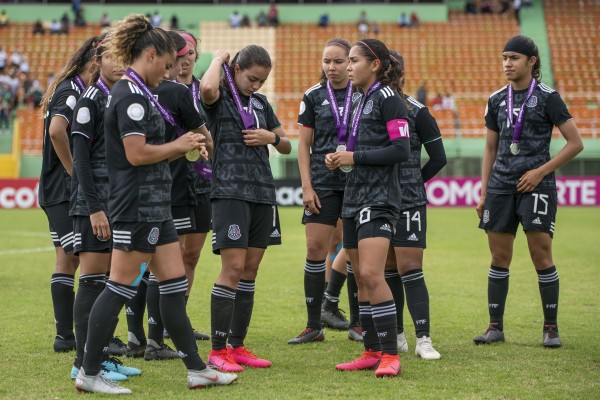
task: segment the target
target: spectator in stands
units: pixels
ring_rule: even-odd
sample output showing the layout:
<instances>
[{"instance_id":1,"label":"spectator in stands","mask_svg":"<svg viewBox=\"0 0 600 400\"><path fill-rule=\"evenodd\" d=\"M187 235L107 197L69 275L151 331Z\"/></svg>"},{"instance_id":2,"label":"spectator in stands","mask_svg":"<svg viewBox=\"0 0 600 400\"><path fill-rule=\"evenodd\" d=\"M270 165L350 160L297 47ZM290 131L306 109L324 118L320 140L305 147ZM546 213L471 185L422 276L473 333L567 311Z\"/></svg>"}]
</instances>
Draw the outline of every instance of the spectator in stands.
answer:
<instances>
[{"instance_id":1,"label":"spectator in stands","mask_svg":"<svg viewBox=\"0 0 600 400\"><path fill-rule=\"evenodd\" d=\"M398 19L397 23L399 27L408 27L410 24L409 18L406 12L402 12L399 18Z\"/></svg>"},{"instance_id":2,"label":"spectator in stands","mask_svg":"<svg viewBox=\"0 0 600 400\"><path fill-rule=\"evenodd\" d=\"M69 30L70 26L70 20L68 15L65 11L62 16L60 20L61 29L61 33L67 34Z\"/></svg>"},{"instance_id":3,"label":"spectator in stands","mask_svg":"<svg viewBox=\"0 0 600 400\"><path fill-rule=\"evenodd\" d=\"M179 19L177 15L175 14L173 14L170 21L170 30L178 30L179 28Z\"/></svg>"},{"instance_id":4,"label":"spectator in stands","mask_svg":"<svg viewBox=\"0 0 600 400\"><path fill-rule=\"evenodd\" d=\"M155 10L155 11L150 20L153 27L159 27L162 23L162 16L160 15L158 10Z\"/></svg>"},{"instance_id":5,"label":"spectator in stands","mask_svg":"<svg viewBox=\"0 0 600 400\"><path fill-rule=\"evenodd\" d=\"M21 53L22 50L20 48L16 48L13 52L10 57L10 62L13 67L20 68L21 63L23 59L23 55Z\"/></svg>"},{"instance_id":6,"label":"spectator in stands","mask_svg":"<svg viewBox=\"0 0 600 400\"><path fill-rule=\"evenodd\" d=\"M230 14L229 19L230 27L232 28L236 28L240 27L241 23L242 17L237 10L235 10Z\"/></svg>"},{"instance_id":7,"label":"spectator in stands","mask_svg":"<svg viewBox=\"0 0 600 400\"><path fill-rule=\"evenodd\" d=\"M489 0L482 0L480 4L480 12L483 14L491 14L492 12L491 4Z\"/></svg>"},{"instance_id":8,"label":"spectator in stands","mask_svg":"<svg viewBox=\"0 0 600 400\"><path fill-rule=\"evenodd\" d=\"M319 17L318 26L322 28L324 28L328 27L329 23L329 16L326 12Z\"/></svg>"},{"instance_id":9,"label":"spectator in stands","mask_svg":"<svg viewBox=\"0 0 600 400\"><path fill-rule=\"evenodd\" d=\"M24 97L23 102L30 107L39 107L43 96L43 89L40 83L36 80L32 80L30 85L28 86L27 90L24 90Z\"/></svg>"},{"instance_id":10,"label":"spectator in stands","mask_svg":"<svg viewBox=\"0 0 600 400\"><path fill-rule=\"evenodd\" d=\"M111 24L110 19L107 13L105 11L102 16L100 20L100 25L102 28L106 28L110 26Z\"/></svg>"},{"instance_id":11,"label":"spectator in stands","mask_svg":"<svg viewBox=\"0 0 600 400\"><path fill-rule=\"evenodd\" d=\"M427 104L427 95L426 84L427 83L423 82L422 83L418 89L417 88L416 97L417 101L422 104L425 105Z\"/></svg>"},{"instance_id":12,"label":"spectator in stands","mask_svg":"<svg viewBox=\"0 0 600 400\"><path fill-rule=\"evenodd\" d=\"M50 25L50 33L53 34L59 34L62 32L61 25L59 21L55 19L53 19Z\"/></svg>"},{"instance_id":13,"label":"spectator in stands","mask_svg":"<svg viewBox=\"0 0 600 400\"><path fill-rule=\"evenodd\" d=\"M19 68L20 72L22 72L28 74L30 71L30 67L26 56L23 56Z\"/></svg>"},{"instance_id":14,"label":"spectator in stands","mask_svg":"<svg viewBox=\"0 0 600 400\"><path fill-rule=\"evenodd\" d=\"M412 12L410 18L410 26L414 28L418 28L420 23L419 17L418 16L416 12Z\"/></svg>"},{"instance_id":15,"label":"spectator in stands","mask_svg":"<svg viewBox=\"0 0 600 400\"><path fill-rule=\"evenodd\" d=\"M369 25L366 23L359 23L358 26L358 30L361 38L365 38L369 31Z\"/></svg>"},{"instance_id":16,"label":"spectator in stands","mask_svg":"<svg viewBox=\"0 0 600 400\"><path fill-rule=\"evenodd\" d=\"M81 4L81 0L73 0L72 3L72 11L75 19L76 17L77 19L77 15L79 15L82 9Z\"/></svg>"},{"instance_id":17,"label":"spectator in stands","mask_svg":"<svg viewBox=\"0 0 600 400\"><path fill-rule=\"evenodd\" d=\"M268 18L266 14L262 9L257 16L256 18L256 22L259 27L266 27L268 24Z\"/></svg>"},{"instance_id":18,"label":"spectator in stands","mask_svg":"<svg viewBox=\"0 0 600 400\"><path fill-rule=\"evenodd\" d=\"M499 13L502 14L503 14L509 11L510 9L510 0L502 0L500 3L500 9Z\"/></svg>"},{"instance_id":19,"label":"spectator in stands","mask_svg":"<svg viewBox=\"0 0 600 400\"><path fill-rule=\"evenodd\" d=\"M475 1L473 0L466 0L465 5L465 9L464 9L466 14L476 14L477 10L476 9Z\"/></svg>"},{"instance_id":20,"label":"spectator in stands","mask_svg":"<svg viewBox=\"0 0 600 400\"><path fill-rule=\"evenodd\" d=\"M454 99L450 93L446 91L446 94L442 97L441 108L445 110L450 110L454 111L455 109L455 103Z\"/></svg>"},{"instance_id":21,"label":"spectator in stands","mask_svg":"<svg viewBox=\"0 0 600 400\"><path fill-rule=\"evenodd\" d=\"M81 9L80 10L75 17L75 21L74 22L75 26L80 27L84 27L86 26L86 22L84 16L84 11L85 10Z\"/></svg>"},{"instance_id":22,"label":"spectator in stands","mask_svg":"<svg viewBox=\"0 0 600 400\"><path fill-rule=\"evenodd\" d=\"M520 15L519 15L522 4L522 1L520 0L514 0L513 3L513 10L516 21L520 26Z\"/></svg>"},{"instance_id":23,"label":"spectator in stands","mask_svg":"<svg viewBox=\"0 0 600 400\"><path fill-rule=\"evenodd\" d=\"M269 22L272 27L277 27L279 23L278 9L276 6L274 2L270 5L268 16L269 18Z\"/></svg>"},{"instance_id":24,"label":"spectator in stands","mask_svg":"<svg viewBox=\"0 0 600 400\"><path fill-rule=\"evenodd\" d=\"M37 19L34 23L32 29L32 34L35 35L42 34L42 36L45 32L45 29L41 20L39 19Z\"/></svg>"},{"instance_id":25,"label":"spectator in stands","mask_svg":"<svg viewBox=\"0 0 600 400\"><path fill-rule=\"evenodd\" d=\"M5 27L7 27L9 24L9 19L5 9L0 12L0 28Z\"/></svg>"},{"instance_id":26,"label":"spectator in stands","mask_svg":"<svg viewBox=\"0 0 600 400\"><path fill-rule=\"evenodd\" d=\"M432 103L432 108L435 110L441 110L442 108L443 100L443 96L438 92L436 97L435 98Z\"/></svg>"},{"instance_id":27,"label":"spectator in stands","mask_svg":"<svg viewBox=\"0 0 600 400\"><path fill-rule=\"evenodd\" d=\"M6 52L2 46L0 46L0 72L1 72L5 69L7 61L7 57L8 57Z\"/></svg>"},{"instance_id":28,"label":"spectator in stands","mask_svg":"<svg viewBox=\"0 0 600 400\"><path fill-rule=\"evenodd\" d=\"M248 15L246 14L244 14L242 18L240 23L240 27L250 27L251 25L251 23Z\"/></svg>"},{"instance_id":29,"label":"spectator in stands","mask_svg":"<svg viewBox=\"0 0 600 400\"><path fill-rule=\"evenodd\" d=\"M4 83L0 83L0 134L9 134L9 125L11 108L12 98L12 93L8 85Z\"/></svg>"}]
</instances>

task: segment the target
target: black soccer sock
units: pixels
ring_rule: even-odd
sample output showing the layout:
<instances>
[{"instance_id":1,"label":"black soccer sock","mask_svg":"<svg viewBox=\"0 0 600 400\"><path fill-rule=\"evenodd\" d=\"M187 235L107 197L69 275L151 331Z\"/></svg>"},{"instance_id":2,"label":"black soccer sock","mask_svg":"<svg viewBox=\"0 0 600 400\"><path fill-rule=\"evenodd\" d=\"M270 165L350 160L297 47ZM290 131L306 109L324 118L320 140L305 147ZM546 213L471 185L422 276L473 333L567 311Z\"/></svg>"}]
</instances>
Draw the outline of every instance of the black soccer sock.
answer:
<instances>
[{"instance_id":1,"label":"black soccer sock","mask_svg":"<svg viewBox=\"0 0 600 400\"><path fill-rule=\"evenodd\" d=\"M398 354L397 347L397 329L396 306L393 300L389 300L378 304L372 304L371 306L372 318L382 352L384 354L390 354L394 355Z\"/></svg>"},{"instance_id":2,"label":"black soccer sock","mask_svg":"<svg viewBox=\"0 0 600 400\"><path fill-rule=\"evenodd\" d=\"M490 319L490 325L494 325L496 329L503 332L503 318L509 286L509 270L506 268L502 268L491 266L488 276L488 303Z\"/></svg>"},{"instance_id":3,"label":"black soccer sock","mask_svg":"<svg viewBox=\"0 0 600 400\"><path fill-rule=\"evenodd\" d=\"M362 330L363 339L363 343L365 350L374 351L381 351L381 347L375 326L373 320L370 302L359 302L359 313L360 323Z\"/></svg>"},{"instance_id":4,"label":"black soccer sock","mask_svg":"<svg viewBox=\"0 0 600 400\"><path fill-rule=\"evenodd\" d=\"M162 344L163 342L164 327L162 317L160 311L160 294L159 285L154 275L150 273L147 289L147 295L146 297L147 301L148 323L148 338L154 341L158 344Z\"/></svg>"},{"instance_id":5,"label":"black soccer sock","mask_svg":"<svg viewBox=\"0 0 600 400\"><path fill-rule=\"evenodd\" d=\"M89 317L92 308L96 300L105 287L105 274L86 274L79 277L79 285L75 299L73 310L76 342L76 355L74 365L76 368L80 368L84 357L84 352L87 336Z\"/></svg>"},{"instance_id":6,"label":"black soccer sock","mask_svg":"<svg viewBox=\"0 0 600 400\"><path fill-rule=\"evenodd\" d=\"M148 270L143 276L138 288L136 296L126 303L126 314L128 329L128 341L129 341L138 345L146 345L146 338L144 328L144 315L145 311L149 276Z\"/></svg>"},{"instance_id":7,"label":"black soccer sock","mask_svg":"<svg viewBox=\"0 0 600 400\"><path fill-rule=\"evenodd\" d=\"M325 293L325 297L324 306L325 307L331 310L337 310L339 305L339 299L342 288L346 279L346 275L332 269L330 275L330 279L326 287Z\"/></svg>"},{"instance_id":8,"label":"black soccer sock","mask_svg":"<svg viewBox=\"0 0 600 400\"><path fill-rule=\"evenodd\" d=\"M236 289L230 288L226 286L214 284L211 293L211 332L212 350L220 350L226 348L226 344L231 327L234 310L234 307L236 295Z\"/></svg>"},{"instance_id":9,"label":"black soccer sock","mask_svg":"<svg viewBox=\"0 0 600 400\"><path fill-rule=\"evenodd\" d=\"M398 334L404 332L403 320L404 300L404 289L400 275L395 271L389 271L385 270L385 279L392 293L396 307L397 329Z\"/></svg>"},{"instance_id":10,"label":"black soccer sock","mask_svg":"<svg viewBox=\"0 0 600 400\"><path fill-rule=\"evenodd\" d=\"M319 330L321 327L321 307L324 294L325 284L325 275L326 265L325 260L319 260L315 261L306 259L304 273L304 288L306 305L308 316L307 327Z\"/></svg>"},{"instance_id":11,"label":"black soccer sock","mask_svg":"<svg viewBox=\"0 0 600 400\"><path fill-rule=\"evenodd\" d=\"M160 311L170 336L179 354L187 369L202 370L206 368L206 364L202 360L199 355L197 346L185 307L185 294L188 288L188 281L185 275L180 277L163 281L159 283L160 298Z\"/></svg>"},{"instance_id":12,"label":"black soccer sock","mask_svg":"<svg viewBox=\"0 0 600 400\"><path fill-rule=\"evenodd\" d=\"M51 278L51 294L53 303L55 323L56 325L56 335L64 339L74 339L73 326L73 310L75 293L74 292L74 275L54 273Z\"/></svg>"},{"instance_id":13,"label":"black soccer sock","mask_svg":"<svg viewBox=\"0 0 600 400\"><path fill-rule=\"evenodd\" d=\"M360 324L359 315L358 289L355 276L350 262L348 262L346 268L347 266L347 288L349 304L350 323L350 327L356 326Z\"/></svg>"},{"instance_id":14,"label":"black soccer sock","mask_svg":"<svg viewBox=\"0 0 600 400\"><path fill-rule=\"evenodd\" d=\"M559 295L559 277L555 266L542 270L537 270L539 289L542 302L544 317L544 325L557 325L557 319Z\"/></svg>"},{"instance_id":15,"label":"black soccer sock","mask_svg":"<svg viewBox=\"0 0 600 400\"><path fill-rule=\"evenodd\" d=\"M100 371L104 349L114 333L114 321L118 316L125 303L136 295L137 287L133 286L123 285L109 280L105 288L97 299L92 308L89 318L87 339L84 358L82 365L85 371L86 375L97 375Z\"/></svg>"},{"instance_id":16,"label":"black soccer sock","mask_svg":"<svg viewBox=\"0 0 600 400\"><path fill-rule=\"evenodd\" d=\"M235 348L242 346L248 330L251 319L254 304L255 282L254 280L240 280L235 296L234 309L228 343Z\"/></svg>"},{"instance_id":17,"label":"black soccer sock","mask_svg":"<svg viewBox=\"0 0 600 400\"><path fill-rule=\"evenodd\" d=\"M416 269L408 272L401 277L406 293L406 303L414 323L417 339L426 336L430 336L430 325L429 298L428 291L426 286L422 269Z\"/></svg>"}]
</instances>

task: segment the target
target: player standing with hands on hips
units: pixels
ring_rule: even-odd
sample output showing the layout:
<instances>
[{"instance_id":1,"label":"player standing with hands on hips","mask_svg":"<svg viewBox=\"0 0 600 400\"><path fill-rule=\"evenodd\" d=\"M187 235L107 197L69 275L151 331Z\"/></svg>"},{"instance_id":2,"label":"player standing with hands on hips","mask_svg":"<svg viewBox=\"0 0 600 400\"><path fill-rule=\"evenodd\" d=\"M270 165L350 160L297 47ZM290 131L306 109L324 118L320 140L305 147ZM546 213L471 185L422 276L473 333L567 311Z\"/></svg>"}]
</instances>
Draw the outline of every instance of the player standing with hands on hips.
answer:
<instances>
[{"instance_id":1,"label":"player standing with hands on hips","mask_svg":"<svg viewBox=\"0 0 600 400\"><path fill-rule=\"evenodd\" d=\"M532 39L524 36L515 36L507 42L502 53L504 71L509 84L491 95L486 109L485 122L487 129L486 142L482 164L482 195L476 210L480 220L479 227L486 231L492 260L488 278L488 302L490 321L488 329L481 335L474 338L475 344L486 344L504 341L503 317L509 282L509 268L513 254L513 245L519 222L523 227L527 239L530 255L537 273L544 315L543 342L544 347L558 347L562 345L558 332L557 317L559 293L559 278L552 256L552 245L557 207L557 193L554 171L567 163L584 149L577 127L565 104L557 92L540 82L540 59L538 49ZM550 157L549 149L552 131L555 125L567 142L554 157Z\"/></svg>"}]
</instances>

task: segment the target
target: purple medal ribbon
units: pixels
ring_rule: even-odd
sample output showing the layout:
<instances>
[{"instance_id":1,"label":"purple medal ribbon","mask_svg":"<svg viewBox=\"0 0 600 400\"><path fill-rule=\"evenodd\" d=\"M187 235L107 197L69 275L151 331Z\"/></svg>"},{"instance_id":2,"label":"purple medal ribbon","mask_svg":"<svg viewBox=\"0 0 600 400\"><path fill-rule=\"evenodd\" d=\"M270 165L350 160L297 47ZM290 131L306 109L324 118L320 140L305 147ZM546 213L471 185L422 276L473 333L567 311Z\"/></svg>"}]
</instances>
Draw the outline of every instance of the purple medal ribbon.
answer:
<instances>
[{"instance_id":1,"label":"purple medal ribbon","mask_svg":"<svg viewBox=\"0 0 600 400\"><path fill-rule=\"evenodd\" d=\"M193 167L196 172L206 180L212 180L213 175L212 170L210 163L207 163L202 160L197 160L199 161L193 163ZM199 82L197 79L193 78L192 84L190 90L191 90L194 101L195 102L199 99Z\"/></svg>"},{"instance_id":2,"label":"purple medal ribbon","mask_svg":"<svg viewBox=\"0 0 600 400\"><path fill-rule=\"evenodd\" d=\"M82 79L79 75L75 75L73 79L76 84L82 93L85 90L86 86Z\"/></svg>"},{"instance_id":3,"label":"purple medal ribbon","mask_svg":"<svg viewBox=\"0 0 600 400\"><path fill-rule=\"evenodd\" d=\"M349 80L346 90L344 104L342 111L340 112L337 104L337 100L333 89L329 81L327 81L326 90L327 88L327 94L332 112L335 120L335 127L338 139L338 144L342 145L346 143L346 139L348 122L348 115L351 108L352 90L352 84Z\"/></svg>"},{"instance_id":4,"label":"purple medal ribbon","mask_svg":"<svg viewBox=\"0 0 600 400\"><path fill-rule=\"evenodd\" d=\"M99 77L96 83L104 95L108 96L110 92L110 90L108 86L104 80L101 78L103 77Z\"/></svg>"},{"instance_id":5,"label":"purple medal ribbon","mask_svg":"<svg viewBox=\"0 0 600 400\"><path fill-rule=\"evenodd\" d=\"M361 99L359 104L355 111L352 121L352 127L350 136L348 141L347 150L350 151L354 151L357 139L358 129L360 119L366 99L376 90L381 86L380 82L376 80L371 86L365 96Z\"/></svg>"},{"instance_id":6,"label":"purple medal ribbon","mask_svg":"<svg viewBox=\"0 0 600 400\"><path fill-rule=\"evenodd\" d=\"M222 66L228 87L233 97L234 102L242 119L242 121L246 130L251 130L255 128L254 123L252 96L250 96L247 109L248 111L244 110L238 91L236 87L229 68L228 64L223 64Z\"/></svg>"},{"instance_id":7,"label":"purple medal ribbon","mask_svg":"<svg viewBox=\"0 0 600 400\"><path fill-rule=\"evenodd\" d=\"M532 78L529 85L526 97L524 100L517 117L516 121L513 126L513 109L514 99L513 88L509 83L508 87L508 91L506 104L507 116L509 124L513 127L512 142L516 149L518 154L518 145L522 131L526 104L531 97L537 85L537 79Z\"/></svg>"}]
</instances>

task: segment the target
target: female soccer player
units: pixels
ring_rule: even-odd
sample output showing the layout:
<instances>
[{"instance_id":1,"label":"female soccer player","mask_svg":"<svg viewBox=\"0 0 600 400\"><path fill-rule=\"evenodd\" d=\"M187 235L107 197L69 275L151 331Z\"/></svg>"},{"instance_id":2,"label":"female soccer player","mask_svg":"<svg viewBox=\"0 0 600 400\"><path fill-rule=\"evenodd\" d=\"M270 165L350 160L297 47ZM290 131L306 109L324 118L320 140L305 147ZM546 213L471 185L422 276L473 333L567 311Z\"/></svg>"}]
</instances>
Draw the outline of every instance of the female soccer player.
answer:
<instances>
[{"instance_id":1,"label":"female soccer player","mask_svg":"<svg viewBox=\"0 0 600 400\"><path fill-rule=\"evenodd\" d=\"M325 165L325 155L346 144L352 101L352 85L348 78L348 56L351 45L344 39L336 38L327 42L323 50L321 82L306 91L301 102L298 120L300 131L298 160L302 183L304 210L302 221L305 226L307 253L304 268L304 288L308 319L305 329L295 338L288 341L289 344L298 344L324 340L324 334L321 328L321 309L325 288L326 258L333 233L341 213L346 176L341 170L329 171ZM349 329L347 322L339 329Z\"/></svg>"},{"instance_id":2,"label":"female soccer player","mask_svg":"<svg viewBox=\"0 0 600 400\"><path fill-rule=\"evenodd\" d=\"M403 97L408 108L410 140L410 159L397 165L401 186L400 217L396 225L395 233L392 240L393 251L389 253L393 271L386 270L386 280L392 291L397 306L398 332L398 350L407 352L408 348L402 324L404 300L404 290L406 290L406 302L414 324L417 338L415 350L415 354L426 360L435 360L440 358L440 354L433 348L430 336L429 297L423 274L423 252L426 246L426 232L427 228L426 209L427 200L424 183L437 174L446 165L446 157L440 131L436 121L425 106L402 92L405 77L404 60L398 53L391 51L392 56L402 67L402 76L398 82L397 90ZM421 168L421 150L423 146L429 158L425 165Z\"/></svg>"},{"instance_id":3,"label":"female soccer player","mask_svg":"<svg viewBox=\"0 0 600 400\"><path fill-rule=\"evenodd\" d=\"M243 371L242 365L254 367L269 367L271 362L257 357L243 346L253 309L255 281L259 264L269 243L276 210L275 188L269 162L268 144L272 144L279 152L287 154L291 151L291 145L285 134L266 97L257 93L267 79L271 69L271 59L266 50L258 45L248 45L238 52L229 65L230 54L220 50L216 51L213 59L200 84L201 97L214 140L213 181L211 196L213 219L213 252L221 255L222 270L212 290L211 299L211 325L212 347L208 363L222 371ZM219 77L222 70L226 75L223 83Z\"/></svg>"},{"instance_id":4,"label":"female soccer player","mask_svg":"<svg viewBox=\"0 0 600 400\"><path fill-rule=\"evenodd\" d=\"M486 109L485 122L487 128L486 143L482 164L482 195L476 210L480 220L479 228L486 230L491 256L491 265L488 277L488 302L490 321L488 329L481 335L474 338L475 344L486 344L504 341L503 317L509 282L509 269L513 253L513 244L519 222L523 226L531 258L537 273L544 315L543 334L543 346L548 347L561 347L557 323L559 279L552 255L552 245L557 207L557 195L554 171L564 165L582 151L583 146L577 127L565 104L558 93L541 82L539 50L531 38L518 35L507 41L502 54L504 71L509 83L491 95ZM553 126L557 126L567 142L554 157L550 157L549 148Z\"/></svg>"},{"instance_id":5,"label":"female soccer player","mask_svg":"<svg viewBox=\"0 0 600 400\"><path fill-rule=\"evenodd\" d=\"M112 244L109 220L107 215L108 183L103 119L110 88L123 74L123 70L115 64L109 55L103 55L106 49L102 43L105 35L101 35L97 40L94 59L98 71L92 79L94 83L85 90L78 101L73 112L75 117L72 125L73 161L72 189L70 207L70 215L74 221L74 254L79 255L80 261L80 273L78 289L73 309L76 339L76 356L70 377L75 380L82 363L87 335L89 314L95 301L105 287L106 274L109 268ZM142 372L135 368L125 367L117 359L110 357L102 363L102 373L111 380L127 380L126 376L138 375Z\"/></svg>"},{"instance_id":6,"label":"female soccer player","mask_svg":"<svg viewBox=\"0 0 600 400\"><path fill-rule=\"evenodd\" d=\"M81 391L115 394L130 394L131 390L120 387L100 374L102 348L112 333L112 321L116 318L126 301L135 295L139 282L148 266L159 281L161 314L165 325L187 369L187 383L189 388L229 384L238 378L233 374L225 374L209 369L200 358L185 309L184 297L187 285L177 234L170 212L171 178L167 161L195 149L201 151L207 156L200 134L188 132L171 142L165 143L165 125L163 120L168 112L156 100L148 87L157 87L175 61L176 55L174 44L162 29L153 27L142 15L131 15L115 25L106 38L106 44L112 58L120 65L129 65L123 78L116 82L111 91L111 99L105 114L105 132L107 159L110 192L108 203L113 232L113 248L110 277L105 289L98 298L90 314L88 336L83 364L76 379L76 388Z\"/></svg>"},{"instance_id":7,"label":"female soccer player","mask_svg":"<svg viewBox=\"0 0 600 400\"><path fill-rule=\"evenodd\" d=\"M56 253L56 265L51 280L51 290L56 328L54 347L55 352L63 352L75 349L75 338L73 332L74 276L79 263L78 257L73 254L73 221L69 214L69 204L73 163L71 150L72 146L70 133L74 108L79 97L91 80L95 67L93 60L97 38L87 39L57 75L43 97L41 105L41 113L44 119L44 133L42 167L39 185L39 203L45 212L49 222L49 226Z\"/></svg>"},{"instance_id":8,"label":"female soccer player","mask_svg":"<svg viewBox=\"0 0 600 400\"><path fill-rule=\"evenodd\" d=\"M390 53L384 43L375 39L366 39L357 43L350 49L349 77L362 94L356 101L349 138L346 151L338 151L326 155L326 164L330 169L341 168L348 172L343 205L343 240L357 278L361 325L363 332L365 350L362 356L352 362L336 365L338 370L357 370L377 367L375 376L394 376L401 372L400 361L397 350L396 310L392 294L384 278L385 262L393 232L400 210L397 200L401 194L397 163L407 160L409 155L409 133L407 109L399 94L393 88L401 72L400 65L390 57Z\"/></svg>"}]
</instances>

